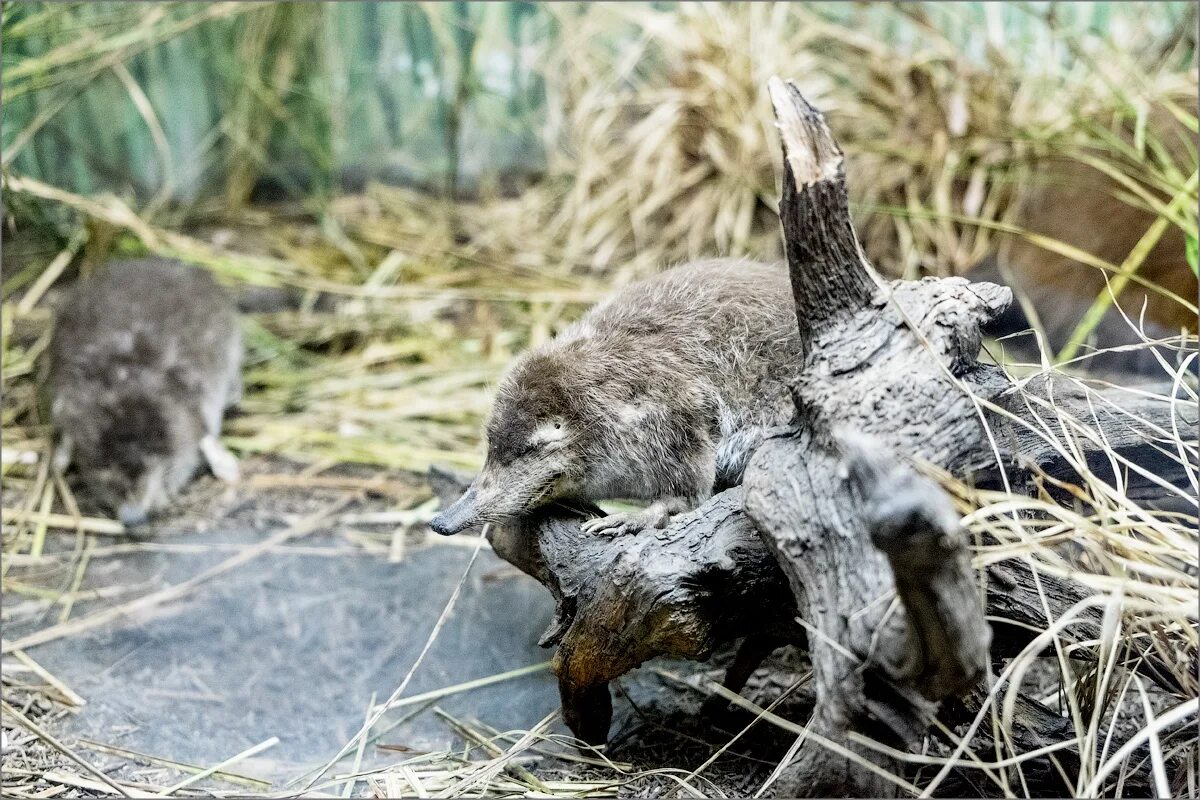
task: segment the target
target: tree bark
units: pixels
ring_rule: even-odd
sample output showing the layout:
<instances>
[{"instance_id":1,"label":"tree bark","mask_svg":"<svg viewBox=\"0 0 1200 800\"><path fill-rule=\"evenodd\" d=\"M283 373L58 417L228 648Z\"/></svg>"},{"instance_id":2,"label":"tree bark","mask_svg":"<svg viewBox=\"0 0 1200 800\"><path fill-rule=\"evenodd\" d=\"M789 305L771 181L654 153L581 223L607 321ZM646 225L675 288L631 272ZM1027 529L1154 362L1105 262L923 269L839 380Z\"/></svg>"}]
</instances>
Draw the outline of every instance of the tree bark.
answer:
<instances>
[{"instance_id":1,"label":"tree bark","mask_svg":"<svg viewBox=\"0 0 1200 800\"><path fill-rule=\"evenodd\" d=\"M556 616L539 641L544 646L558 646L552 665L559 682L565 720L577 737L590 744L605 743L612 714L608 683L650 659L661 656L705 661L717 645L740 639L749 642L748 656L757 641L805 644L805 632L795 621L796 607L784 576L742 509L742 489L737 486L715 496L696 511L676 517L667 529L630 536L598 536L581 532L580 523L603 512L591 506L550 505L526 517L489 530L488 539L496 553L546 586L556 600ZM470 478L437 468L430 472L431 486L445 505L454 500L469 486ZM735 662L726 684L738 691L769 649L751 666Z\"/></svg>"}]
</instances>

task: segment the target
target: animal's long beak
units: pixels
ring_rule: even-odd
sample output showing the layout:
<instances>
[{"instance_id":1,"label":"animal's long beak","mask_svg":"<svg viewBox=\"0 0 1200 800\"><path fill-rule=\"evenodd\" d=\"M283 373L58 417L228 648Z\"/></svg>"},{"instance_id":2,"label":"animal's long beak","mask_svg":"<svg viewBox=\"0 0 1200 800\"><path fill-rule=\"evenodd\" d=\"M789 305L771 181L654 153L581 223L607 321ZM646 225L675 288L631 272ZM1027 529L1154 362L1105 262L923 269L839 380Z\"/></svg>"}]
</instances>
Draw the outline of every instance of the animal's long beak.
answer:
<instances>
[{"instance_id":1,"label":"animal's long beak","mask_svg":"<svg viewBox=\"0 0 1200 800\"><path fill-rule=\"evenodd\" d=\"M431 528L438 534L446 536L456 534L471 527L478 521L478 492L473 484L456 502L433 517L430 523Z\"/></svg>"}]
</instances>

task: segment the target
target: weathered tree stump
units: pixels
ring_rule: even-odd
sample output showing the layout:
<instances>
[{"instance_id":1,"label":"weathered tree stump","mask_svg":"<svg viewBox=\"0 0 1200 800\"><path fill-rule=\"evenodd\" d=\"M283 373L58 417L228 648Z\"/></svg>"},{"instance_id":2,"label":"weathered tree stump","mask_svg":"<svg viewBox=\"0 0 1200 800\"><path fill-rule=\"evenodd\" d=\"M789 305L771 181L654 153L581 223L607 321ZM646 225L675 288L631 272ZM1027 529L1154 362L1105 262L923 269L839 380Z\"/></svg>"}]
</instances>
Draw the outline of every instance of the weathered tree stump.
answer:
<instances>
[{"instance_id":1,"label":"weathered tree stump","mask_svg":"<svg viewBox=\"0 0 1200 800\"><path fill-rule=\"evenodd\" d=\"M969 706L989 665L990 630L984 613L1014 622L997 631L996 650L1012 655L1034 638L1028 629L1044 626L1043 598L1057 615L1088 594L1068 582L1042 576L1039 584L1019 561L991 566L985 582L969 566L965 536L947 495L917 468L928 463L983 485L1029 486L1038 475L1075 478L1071 460L1044 434L1045 403L1098 426L1105 436L1079 436L1077 453L1099 470L1114 450L1131 459L1151 483L1170 479L1180 465L1154 443L1180 409L1170 403L1114 392L1104 403L1057 385L1051 377L1018 390L999 367L979 363L980 328L1012 302L1009 289L955 278L886 282L868 265L849 217L840 150L821 116L792 85L773 79L769 87L785 153L781 219L804 353L793 387L796 415L793 424L769 437L752 458L742 486L723 492L662 530L615 538L584 535L578 524L599 510L555 505L489 533L495 552L547 586L557 601L557 614L542 643L559 646L554 662L568 727L587 743L605 742L612 713L607 683L656 655L705 659L720 642L744 639L726 682L736 692L770 648L784 642L807 647L814 669L815 700L811 738L776 787L783 795L889 796L897 787L882 774L901 772L892 759L858 743L854 732L904 751L917 745L946 697ZM459 477L437 471L431 476L440 496L452 499L465 485ZM1079 638L1098 629L1099 616L1080 626Z\"/></svg>"}]
</instances>

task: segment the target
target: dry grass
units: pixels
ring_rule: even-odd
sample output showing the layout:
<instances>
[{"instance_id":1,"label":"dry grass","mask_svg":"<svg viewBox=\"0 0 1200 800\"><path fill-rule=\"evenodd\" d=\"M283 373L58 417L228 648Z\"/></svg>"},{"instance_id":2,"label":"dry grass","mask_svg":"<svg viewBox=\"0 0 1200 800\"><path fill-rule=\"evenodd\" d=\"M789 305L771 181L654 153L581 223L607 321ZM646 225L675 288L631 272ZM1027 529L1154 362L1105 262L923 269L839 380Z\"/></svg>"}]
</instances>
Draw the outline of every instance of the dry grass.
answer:
<instances>
[{"instance_id":1,"label":"dry grass","mask_svg":"<svg viewBox=\"0 0 1200 800\"><path fill-rule=\"evenodd\" d=\"M1195 153L1184 163L1166 154L1159 139L1170 132L1145 125L1146 110L1165 103L1194 131L1195 76L1186 64L1142 58L1098 37L1070 38L1029 10L1028 27L1050 36L1051 52L1032 52L1017 45L1015 33L992 30L985 55L972 58L950 32L971 10L963 6L846 10L840 23L831 20L829 8L792 4L695 4L673 12L609 5L581 14L561 10L568 41L549 57L554 104L564 109L551 134L558 146L550 168L566 188L549 216L535 194L527 217L555 246L539 248L552 265L590 269L623 279L653 271L665 263L715 253L762 256L779 252L775 207L778 152L764 86L772 74L795 76L814 103L826 111L848 156L849 183L867 253L884 271L895 275L958 274L994 250L996 230L1019 217L1023 188L1050 156L1101 162L1108 171L1151 184L1150 197L1175 197L1195 170ZM1135 146L1123 144L1122 136L1131 124L1142 130ZM1195 217L1175 215L1176 223L1195 234ZM1054 58L1081 50L1069 69ZM1163 203L1133 196L1131 204Z\"/></svg>"},{"instance_id":2,"label":"dry grass","mask_svg":"<svg viewBox=\"0 0 1200 800\"><path fill-rule=\"evenodd\" d=\"M6 602L53 610L49 625L70 625L90 558L122 533L118 524L79 512L74 496L48 469L48 430L34 390L55 290L76 271L120 250L156 252L198 262L244 296L255 286L293 291L295 308L246 315L249 352L246 401L226 427L228 443L241 454L281 454L311 464L310 482L331 464L368 464L381 471L422 471L430 462L477 465L480 421L496 378L514 353L553 334L611 286L697 254L777 255L776 143L764 90L769 74L795 75L810 98L826 110L849 157L852 198L869 255L885 272L907 276L960 273L996 246L998 236L1018 236L1023 194L1047 159L1069 159L1102 171L1122 185L1122 199L1195 237L1195 163L1170 156L1145 108L1162 107L1194 131L1195 70L1166 53L1133 52L1027 12L1033 44L1023 50L1004 27L990 28L985 50L967 54L955 34L956 6L896 6L840 12L801 4L704 4L671 12L611 5L580 11L556 6L565 38L544 60L551 110L549 175L519 197L450 205L406 190L379 186L331 200L316 219L305 209L249 209L232 219L194 209L185 226L169 224L160 198L140 208L113 196L89 197L8 174L5 196L59 213L69 233L50 250L6 263L3 311L3 543ZM1105 615L1104 637L1083 646L1090 657L1075 660L1055 635L1075 623L1071 618L1047 620L1048 661L1030 652L1006 666L977 722L992 732L996 748L977 753L966 731L958 749L936 736L897 781L932 793L951 766L976 772L989 795L1021 796L1025 764L1038 755L1005 744L1016 689L1039 683L1045 703L1072 723L1081 766L1066 779L1078 795L1121 796L1129 776L1145 776L1160 793L1198 796L1196 516L1153 513L1080 466L1086 478L1069 507L1049 497L977 492L942 475L978 541L976 564L1019 556L1042 574L1071 576L1092 588ZM587 755L587 778L543 780L523 766L533 758L581 759L547 722L533 730L502 733L475 722L444 717L469 750L403 757L385 771L359 775L348 765L364 735L313 791L460 796L507 793L547 796L626 794L669 786L684 796L719 795L725 790L695 770L607 762L602 752ZM6 791L18 796L109 791L77 764L6 714ZM42 730L82 700L18 650L5 661L4 700ZM174 18L145 17L145 33L103 53L59 54L52 70L5 77L28 93L110 69L171 34ZM1166 691L1118 665L1131 653L1152 653L1169 668L1177 687ZM1068 455L1090 426L1047 407L1045 431ZM244 197L263 132L255 128L242 143L231 193ZM419 525L426 498L400 482L390 490L398 515ZM1198 458L1190 431L1163 431L1163 445L1194 466ZM121 785L130 793L163 790L205 767L176 764L160 785ZM1136 252L1123 263L1088 262L1126 281L1137 278ZM66 584L46 588L32 578L65 561ZM111 587L116 603L144 602L143 587ZM384 558L393 543L368 536L355 546ZM1068 242L1036 241L1050 252L1073 253ZM46 552L52 536L75 546ZM254 108L239 104L240 119L253 119ZM1045 59L1028 57L1048 41Z\"/></svg>"},{"instance_id":3,"label":"dry grass","mask_svg":"<svg viewBox=\"0 0 1200 800\"><path fill-rule=\"evenodd\" d=\"M1075 500L1070 506L1049 496L1050 479L1034 497L973 490L944 475L940 477L959 500L966 527L983 545L975 548L976 567L1015 557L1023 560L1039 575L1052 575L1076 581L1096 593L1057 619L1047 613L1046 627L1035 642L1008 664L995 681L975 722L994 726L993 741L1008 742L1018 691L1030 691L1041 648L1049 647L1055 667L1052 693L1039 699L1071 722L1081 757L1078 773L1066 776L1075 796L1122 796L1121 786L1128 776L1153 766L1153 786L1158 796L1195 795L1196 779L1197 659L1200 639L1195 598L1200 589L1195 498L1197 490L1195 466L1200 460L1193 432L1162 431L1162 443L1189 474L1190 484L1182 489L1164 489L1164 496L1175 496L1190 510L1183 513L1151 511L1128 497L1122 486L1100 478L1078 456L1077 442L1103 442L1103 432L1094 419L1071 417L1049 402L1030 399L1041 418L1036 430L1057 448L1084 478L1079 485L1067 487ZM1061 640L1062 633L1080 622L1085 608L1104 609L1101 638L1066 647ZM1195 407L1198 397L1185 378L1186 368L1175 373L1164 367L1165 385L1183 389L1174 401L1179 409ZM1156 685L1120 665L1132 658L1134 663L1150 659L1164 665L1170 676ZM1030 755L1002 745L985 757L1019 763ZM1087 389L1097 406L1106 403L1092 386L1064 376L1057 381ZM1006 795L1019 794L1025 780L1017 767L1018 783L997 783ZM1131 743L1140 738L1148 748L1117 750L1122 738ZM946 764L923 792L930 792L948 768ZM970 754L964 745L947 764ZM1158 395L1163 403L1172 402L1170 395Z\"/></svg>"}]
</instances>

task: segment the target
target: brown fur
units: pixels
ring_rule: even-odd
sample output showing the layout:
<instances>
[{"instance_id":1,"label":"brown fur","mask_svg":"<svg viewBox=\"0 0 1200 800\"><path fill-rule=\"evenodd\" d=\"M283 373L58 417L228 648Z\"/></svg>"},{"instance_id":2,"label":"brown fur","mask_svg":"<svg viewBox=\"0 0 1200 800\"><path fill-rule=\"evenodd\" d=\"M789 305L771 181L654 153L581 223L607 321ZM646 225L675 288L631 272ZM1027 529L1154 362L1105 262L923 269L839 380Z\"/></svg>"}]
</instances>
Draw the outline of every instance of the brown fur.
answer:
<instances>
[{"instance_id":1,"label":"brown fur","mask_svg":"<svg viewBox=\"0 0 1200 800\"><path fill-rule=\"evenodd\" d=\"M499 521L555 499L597 500L618 498L665 502L646 518L622 520L623 530L663 523L668 514L695 505L717 488L739 483L747 459L767 428L788 422L792 407L787 384L792 366L799 362L799 340L788 273L783 266L732 260L710 260L681 266L619 290L550 342L521 356L503 379L487 427L488 452L484 470L464 499L435 520L435 529L448 534L480 522Z\"/></svg>"}]
</instances>

